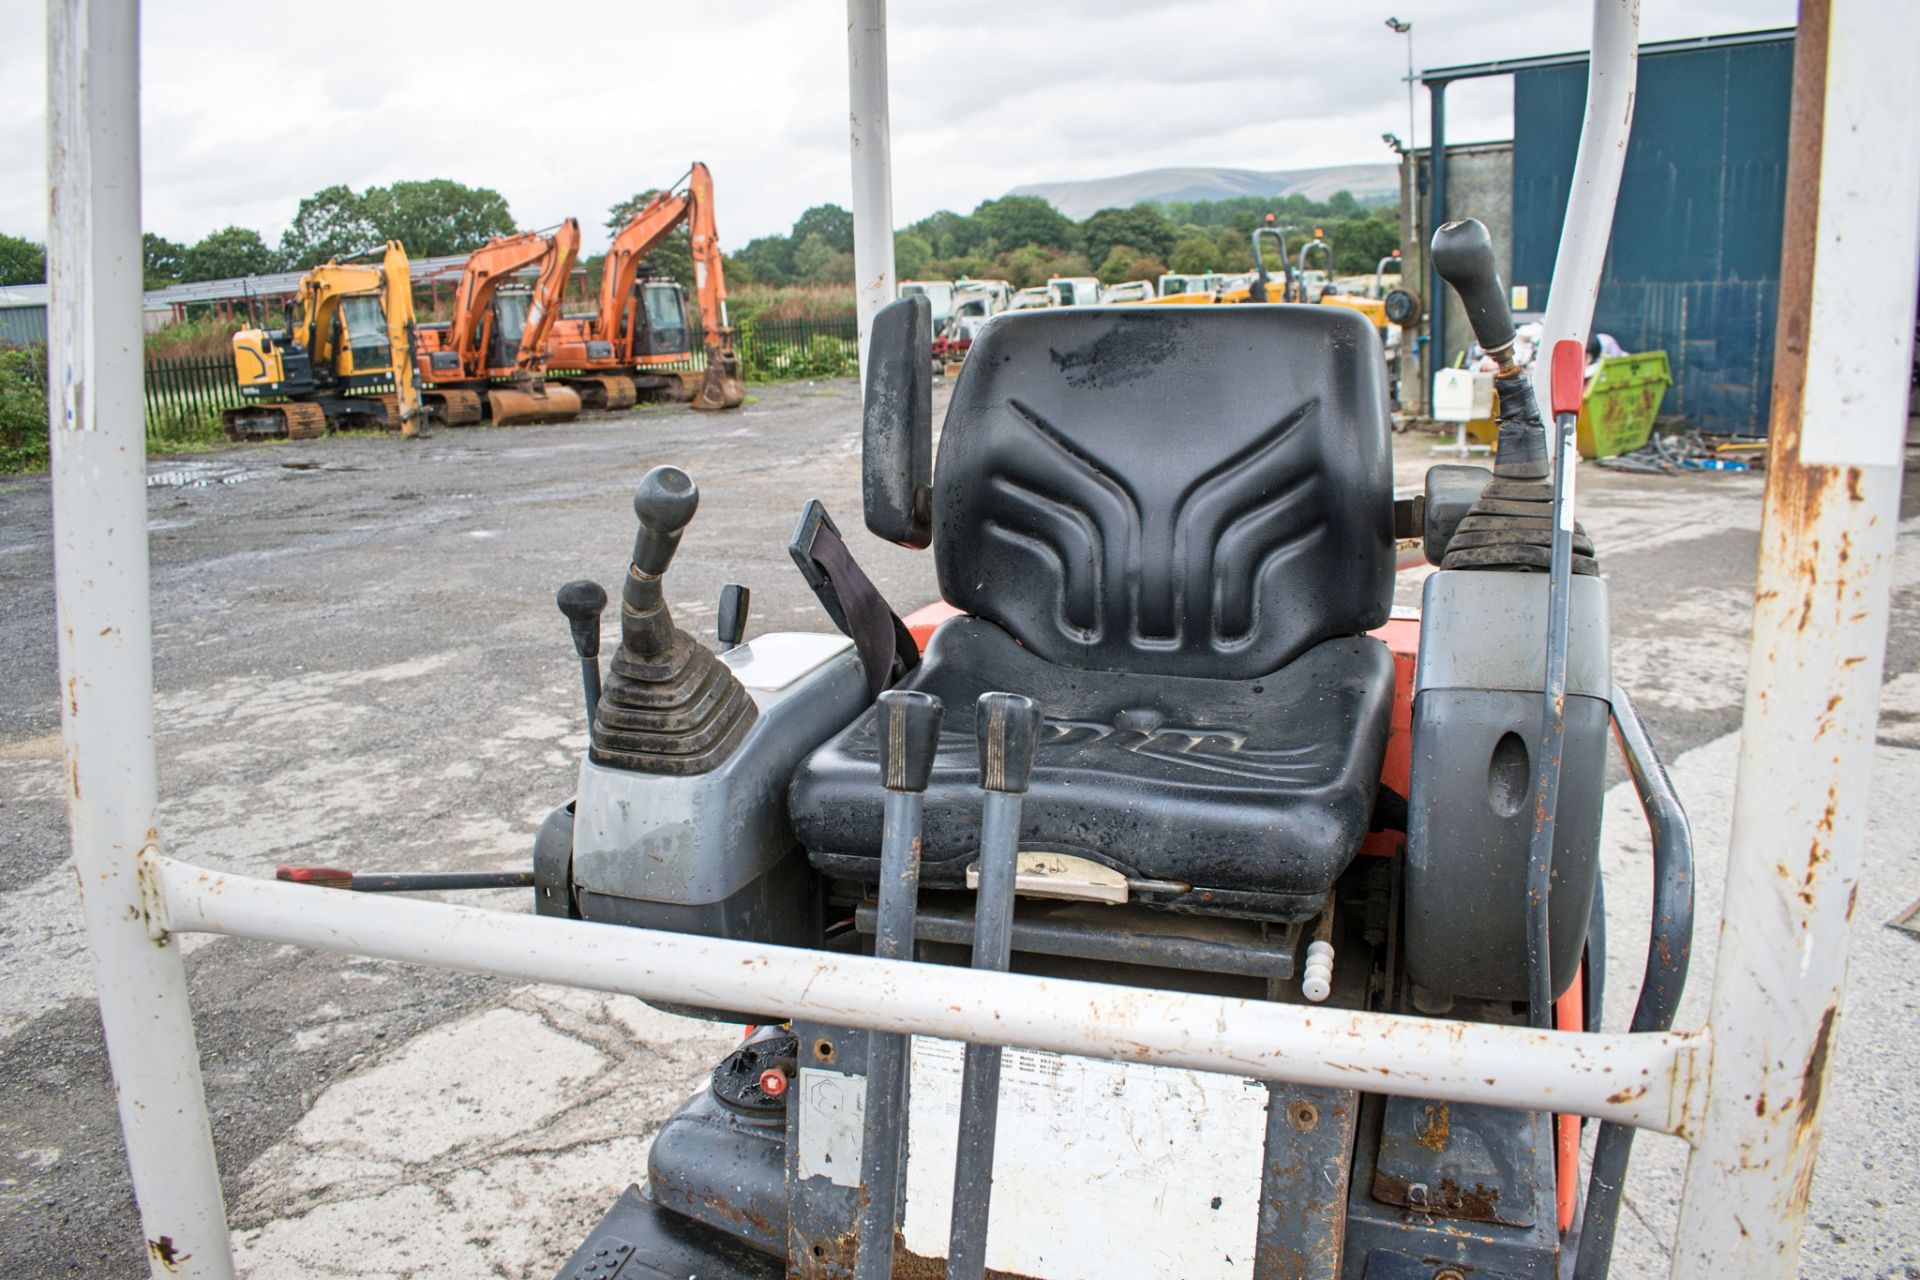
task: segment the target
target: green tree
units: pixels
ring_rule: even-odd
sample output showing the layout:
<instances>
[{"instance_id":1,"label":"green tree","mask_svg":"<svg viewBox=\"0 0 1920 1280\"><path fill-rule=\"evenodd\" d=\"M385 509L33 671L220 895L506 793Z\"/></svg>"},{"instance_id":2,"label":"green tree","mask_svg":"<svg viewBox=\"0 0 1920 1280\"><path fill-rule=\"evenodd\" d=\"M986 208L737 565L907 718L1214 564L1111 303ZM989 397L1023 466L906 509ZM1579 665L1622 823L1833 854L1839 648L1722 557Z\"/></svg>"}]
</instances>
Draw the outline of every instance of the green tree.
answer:
<instances>
[{"instance_id":1,"label":"green tree","mask_svg":"<svg viewBox=\"0 0 1920 1280\"><path fill-rule=\"evenodd\" d=\"M796 276L807 283L822 284L852 283L854 272L852 252L836 250L822 234L814 233L805 237L794 250L794 267Z\"/></svg>"},{"instance_id":2,"label":"green tree","mask_svg":"<svg viewBox=\"0 0 1920 1280\"><path fill-rule=\"evenodd\" d=\"M367 200L343 184L333 184L301 200L293 220L281 237L279 259L290 270L305 270L336 257L346 257L374 249L383 239L367 207Z\"/></svg>"},{"instance_id":3,"label":"green tree","mask_svg":"<svg viewBox=\"0 0 1920 1280\"><path fill-rule=\"evenodd\" d=\"M1134 269L1135 260L1142 256L1138 251L1124 244L1114 244L1103 259L1096 273L1103 284L1113 284L1137 278Z\"/></svg>"},{"instance_id":4,"label":"green tree","mask_svg":"<svg viewBox=\"0 0 1920 1280\"><path fill-rule=\"evenodd\" d=\"M982 233L981 239L991 239L1004 246L1022 246L1032 244L1066 250L1080 248L1078 228L1042 198L1029 196L1008 196L983 202L975 210L971 218Z\"/></svg>"},{"instance_id":5,"label":"green tree","mask_svg":"<svg viewBox=\"0 0 1920 1280\"><path fill-rule=\"evenodd\" d=\"M1219 254L1220 270L1231 273L1251 271L1254 266L1249 235L1231 227L1222 227L1215 241Z\"/></svg>"},{"instance_id":6,"label":"green tree","mask_svg":"<svg viewBox=\"0 0 1920 1280\"><path fill-rule=\"evenodd\" d=\"M467 253L495 237L512 234L517 228L504 196L489 188L475 188L447 179L396 182L389 187L369 187L362 200L378 240L399 239L410 254L415 259Z\"/></svg>"},{"instance_id":7,"label":"green tree","mask_svg":"<svg viewBox=\"0 0 1920 1280\"><path fill-rule=\"evenodd\" d=\"M1103 261L1115 245L1126 245L1156 256L1164 256L1170 252L1176 240L1175 226L1159 209L1143 202L1127 209L1110 208L1098 211L1080 224L1087 252L1092 260Z\"/></svg>"},{"instance_id":8,"label":"green tree","mask_svg":"<svg viewBox=\"0 0 1920 1280\"><path fill-rule=\"evenodd\" d=\"M749 267L756 280L774 286L789 283L794 277L794 244L789 237L776 235L755 238L742 248L736 256Z\"/></svg>"},{"instance_id":9,"label":"green tree","mask_svg":"<svg viewBox=\"0 0 1920 1280\"><path fill-rule=\"evenodd\" d=\"M942 209L907 228L913 233L926 239L933 249L936 259L953 259L969 256L978 246L982 234L970 217Z\"/></svg>"},{"instance_id":10,"label":"green tree","mask_svg":"<svg viewBox=\"0 0 1920 1280\"><path fill-rule=\"evenodd\" d=\"M925 238L911 232L896 232L894 237L895 275L901 279L913 279L922 278L934 256L932 247Z\"/></svg>"},{"instance_id":11,"label":"green tree","mask_svg":"<svg viewBox=\"0 0 1920 1280\"><path fill-rule=\"evenodd\" d=\"M797 247L811 237L818 236L831 249L837 252L852 253L854 230L852 213L834 204L824 204L807 209L793 225L790 237Z\"/></svg>"},{"instance_id":12,"label":"green tree","mask_svg":"<svg viewBox=\"0 0 1920 1280\"><path fill-rule=\"evenodd\" d=\"M691 252L690 232L686 223L682 222L665 236L647 253L647 260L656 271L662 272L691 289L696 284ZM634 215L661 193L659 188L650 188L612 205L604 225L611 232L618 233Z\"/></svg>"},{"instance_id":13,"label":"green tree","mask_svg":"<svg viewBox=\"0 0 1920 1280\"><path fill-rule=\"evenodd\" d=\"M1174 247L1169 260L1172 271L1183 274L1197 274L1221 271L1221 258L1220 247L1216 242L1200 234L1181 239Z\"/></svg>"},{"instance_id":14,"label":"green tree","mask_svg":"<svg viewBox=\"0 0 1920 1280\"><path fill-rule=\"evenodd\" d=\"M255 230L231 226L210 233L185 251L180 260L180 280L197 281L238 277L273 272L278 266L275 256Z\"/></svg>"},{"instance_id":15,"label":"green tree","mask_svg":"<svg viewBox=\"0 0 1920 1280\"><path fill-rule=\"evenodd\" d=\"M0 285L42 284L46 278L45 248L42 244L20 237L0 233Z\"/></svg>"},{"instance_id":16,"label":"green tree","mask_svg":"<svg viewBox=\"0 0 1920 1280\"><path fill-rule=\"evenodd\" d=\"M142 237L144 289L157 289L178 281L186 251L186 246L147 231Z\"/></svg>"},{"instance_id":17,"label":"green tree","mask_svg":"<svg viewBox=\"0 0 1920 1280\"><path fill-rule=\"evenodd\" d=\"M1048 277L1049 256L1044 248L1035 244L1028 244L1005 255L1002 260L1008 272L1008 277L1016 288L1029 288L1044 283Z\"/></svg>"},{"instance_id":18,"label":"green tree","mask_svg":"<svg viewBox=\"0 0 1920 1280\"><path fill-rule=\"evenodd\" d=\"M1398 226L1368 216L1327 223L1323 229L1329 242L1333 245L1336 272L1340 274L1370 274L1375 271L1380 259L1388 256L1401 247Z\"/></svg>"}]
</instances>

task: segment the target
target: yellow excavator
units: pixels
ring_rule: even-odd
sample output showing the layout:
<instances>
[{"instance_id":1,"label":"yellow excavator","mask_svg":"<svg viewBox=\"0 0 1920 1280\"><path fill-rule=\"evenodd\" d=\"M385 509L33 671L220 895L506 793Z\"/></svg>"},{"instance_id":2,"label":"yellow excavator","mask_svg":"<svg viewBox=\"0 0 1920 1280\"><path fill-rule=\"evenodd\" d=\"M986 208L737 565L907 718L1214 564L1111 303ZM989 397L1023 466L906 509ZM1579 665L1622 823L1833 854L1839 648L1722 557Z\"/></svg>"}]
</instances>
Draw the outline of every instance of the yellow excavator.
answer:
<instances>
[{"instance_id":1,"label":"yellow excavator","mask_svg":"<svg viewBox=\"0 0 1920 1280\"><path fill-rule=\"evenodd\" d=\"M379 262L334 259L306 273L284 329L249 328L233 335L232 348L243 405L223 412L223 427L228 440L318 437L330 429L383 429L415 436L424 417L412 359L414 313L408 257L400 241L387 241Z\"/></svg>"}]
</instances>

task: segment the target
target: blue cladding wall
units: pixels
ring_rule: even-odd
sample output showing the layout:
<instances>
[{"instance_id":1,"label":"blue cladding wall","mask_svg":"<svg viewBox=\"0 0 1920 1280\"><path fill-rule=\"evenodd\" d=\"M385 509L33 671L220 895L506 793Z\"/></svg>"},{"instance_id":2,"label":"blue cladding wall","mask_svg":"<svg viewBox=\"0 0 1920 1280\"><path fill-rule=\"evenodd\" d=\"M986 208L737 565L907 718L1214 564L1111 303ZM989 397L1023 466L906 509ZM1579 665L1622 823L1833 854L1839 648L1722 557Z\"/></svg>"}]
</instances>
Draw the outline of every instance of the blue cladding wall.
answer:
<instances>
[{"instance_id":1,"label":"blue cladding wall","mask_svg":"<svg viewBox=\"0 0 1920 1280\"><path fill-rule=\"evenodd\" d=\"M1612 334L1630 351L1666 349L1675 380L1661 413L1684 415L1689 426L1713 432L1765 433L1769 404L1784 206L1793 51L1791 38L1645 57L1640 62L1634 123L1595 319L1595 329ZM1584 111L1587 70L1584 64L1521 72L1514 75L1513 282L1529 286L1531 309L1544 310Z\"/></svg>"}]
</instances>

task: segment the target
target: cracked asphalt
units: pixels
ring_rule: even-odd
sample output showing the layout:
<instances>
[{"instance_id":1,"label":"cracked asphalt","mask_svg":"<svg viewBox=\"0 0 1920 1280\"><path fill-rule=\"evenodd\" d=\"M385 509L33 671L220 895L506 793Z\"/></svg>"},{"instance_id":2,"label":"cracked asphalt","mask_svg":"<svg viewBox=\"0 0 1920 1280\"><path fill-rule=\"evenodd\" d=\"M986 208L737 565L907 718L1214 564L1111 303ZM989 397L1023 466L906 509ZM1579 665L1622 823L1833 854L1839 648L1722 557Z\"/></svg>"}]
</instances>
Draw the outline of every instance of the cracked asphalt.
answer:
<instances>
[{"instance_id":1,"label":"cracked asphalt","mask_svg":"<svg viewBox=\"0 0 1920 1280\"><path fill-rule=\"evenodd\" d=\"M703 503L667 582L677 619L709 641L722 585L752 587L751 633L829 626L784 548L803 502L823 497L875 582L903 609L935 595L930 559L873 541L859 526L857 389L846 381L756 388L753 404L728 416L658 408L564 425L250 446L152 462L149 492L163 833L169 853L251 875L294 861L377 869L523 866L538 822L569 795L584 739L574 659L552 590L574 576L617 584L633 540L632 489L647 467L671 460L695 475ZM189 939L185 951L238 1262L255 1279L547 1277L625 1183L641 1175L650 1134L732 1041L738 1030L669 1017L638 1002L223 939ZM0 1276L134 1276L145 1272L68 861L62 795L46 481L32 476L0 485L0 1062ZM1920 521L1911 484L1903 509L1866 882L1802 1270L1815 1277L1920 1277L1920 1167L1910 1043L1920 1019L1920 938L1888 926L1920 893ZM1701 916L1688 1017L1704 1013L1737 747L1761 482L1757 475L1625 476L1586 467L1581 506L1611 585L1616 677L1634 692L1692 815L1702 856ZM1623 1027L1632 1002L1645 839L1628 791L1609 795L1610 1022ZM1641 1139L1615 1275L1662 1275L1682 1167L1678 1142ZM1429 461L1425 439L1399 438L1399 482L1411 489ZM467 896L466 900L523 911L525 894ZM1407 574L1401 598L1417 601L1419 573Z\"/></svg>"}]
</instances>

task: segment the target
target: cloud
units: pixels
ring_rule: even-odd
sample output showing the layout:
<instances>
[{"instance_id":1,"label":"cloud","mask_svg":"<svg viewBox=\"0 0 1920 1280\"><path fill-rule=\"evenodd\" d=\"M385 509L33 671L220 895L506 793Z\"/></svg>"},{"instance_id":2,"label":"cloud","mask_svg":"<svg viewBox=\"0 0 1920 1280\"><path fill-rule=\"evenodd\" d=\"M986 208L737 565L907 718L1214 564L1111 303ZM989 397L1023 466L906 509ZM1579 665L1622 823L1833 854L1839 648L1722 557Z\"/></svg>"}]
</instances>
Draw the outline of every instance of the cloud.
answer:
<instances>
[{"instance_id":1,"label":"cloud","mask_svg":"<svg viewBox=\"0 0 1920 1280\"><path fill-rule=\"evenodd\" d=\"M219 0L169 0L143 9L143 218L149 229L186 242L227 224L251 225L276 240L303 196L336 181L356 187L439 176L500 189L525 226L580 217L590 251L603 245L605 208L638 190L670 182L697 158L714 169L722 241L731 246L786 228L809 205L849 202L844 8L835 0L717 0L701 6L636 5L604 0L528 8L511 0L473 0L454 6L335 0L321 24L277 5L237 12ZM964 210L1024 182L1103 176L1160 165L1209 164L1275 169L1387 159L1379 134L1406 131L1405 42L1381 25L1390 11L1409 18L1422 67L1583 48L1591 9L1587 0L1548 0L1522 7L1471 0L1389 0L1366 6L1248 5L1217 0L973 0L962 6L894 2L889 13L896 215L902 223L944 207ZM0 0L0 182L0 231L44 237L44 16L39 0ZM1793 0L1675 0L1647 8L1643 37L1656 40L1792 23ZM1451 91L1449 136L1458 141L1508 135L1511 93L1497 81Z\"/></svg>"}]
</instances>

